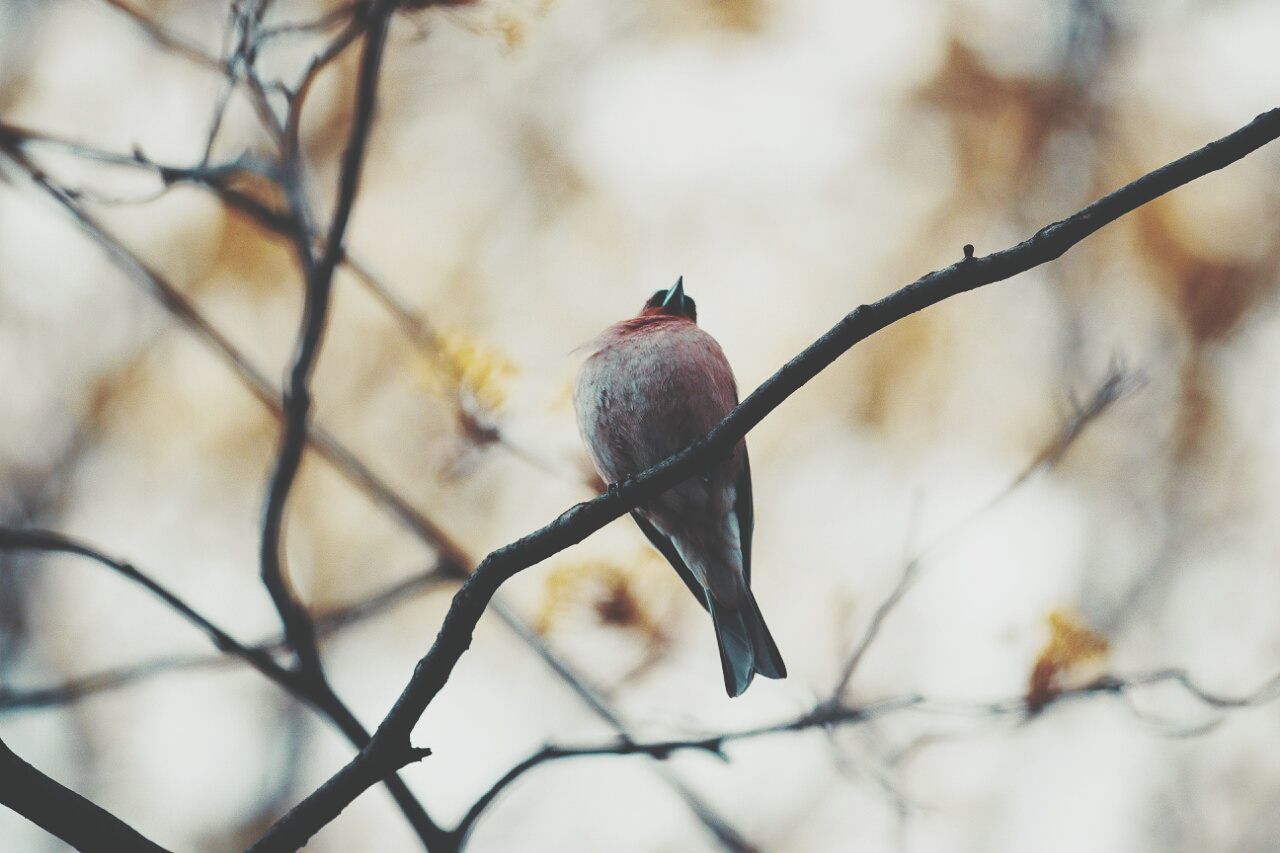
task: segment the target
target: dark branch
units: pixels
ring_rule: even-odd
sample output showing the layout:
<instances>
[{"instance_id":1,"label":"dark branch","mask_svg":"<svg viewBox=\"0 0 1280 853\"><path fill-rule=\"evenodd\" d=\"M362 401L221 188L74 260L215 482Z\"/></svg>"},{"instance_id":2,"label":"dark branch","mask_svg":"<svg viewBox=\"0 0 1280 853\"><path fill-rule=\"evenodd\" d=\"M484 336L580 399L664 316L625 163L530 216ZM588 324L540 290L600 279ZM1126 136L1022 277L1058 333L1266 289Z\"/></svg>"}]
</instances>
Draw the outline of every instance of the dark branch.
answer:
<instances>
[{"instance_id":1,"label":"dark branch","mask_svg":"<svg viewBox=\"0 0 1280 853\"><path fill-rule=\"evenodd\" d=\"M984 257L967 258L943 270L932 272L874 304L859 306L752 393L703 439L595 500L574 506L543 528L489 554L455 596L436 639L365 750L273 826L253 848L258 851L293 850L300 847L371 784L369 780L397 761L407 747L413 726L450 677L454 666L469 646L476 625L498 587L515 574L580 541L616 518L729 454L739 440L774 409L859 341L903 318L950 297L1018 274L1055 259L1108 223L1175 188L1238 160L1280 136L1280 108L1265 113L1243 128L1138 179L1067 218L1047 226L1019 245Z\"/></svg>"},{"instance_id":2,"label":"dark branch","mask_svg":"<svg viewBox=\"0 0 1280 853\"><path fill-rule=\"evenodd\" d=\"M271 655L272 648L246 646L215 625L163 586L128 563L111 557L81 541L54 532L0 527L0 550L70 553L88 558L146 589L186 620L204 632L221 652L243 661L333 722L358 750L369 744L370 735L349 710L328 690L302 674L281 666ZM414 821L423 820L415 813L422 810L402 780L388 772L377 780L386 782L394 798ZM434 839L440 834L438 829L428 818L421 828Z\"/></svg>"},{"instance_id":3,"label":"dark branch","mask_svg":"<svg viewBox=\"0 0 1280 853\"><path fill-rule=\"evenodd\" d=\"M118 853L122 851L141 853L166 853L165 848L159 846L107 811L42 773L10 750L4 742L0 740L0 802L25 818L78 850L88 853Z\"/></svg>"},{"instance_id":4,"label":"dark branch","mask_svg":"<svg viewBox=\"0 0 1280 853\"><path fill-rule=\"evenodd\" d=\"M84 542L50 531L0 527L0 550L74 554L87 558L109 569L127 580L144 588L184 619L202 631L219 651L241 659L269 678L293 692L306 698L298 677L282 667L264 650L256 650L242 644L204 617L162 585L127 562L109 556Z\"/></svg>"},{"instance_id":5,"label":"dark branch","mask_svg":"<svg viewBox=\"0 0 1280 853\"><path fill-rule=\"evenodd\" d=\"M299 151L286 142L281 170L286 175L296 231L292 232L306 278L303 317L282 403L282 432L264 506L260 550L261 578L280 616L286 644L295 657L298 671L312 695L354 743L369 741L368 733L333 689L322 666L315 624L293 590L284 572L282 540L287 503L305 452L312 403L310 381L319 358L330 305L333 277L357 193L376 103L378 82L392 8L383 2L370 11L366 19L352 24L350 32L364 34L364 51L358 75L355 113L341 167L337 199L323 254L318 262L311 253L314 240L302 200L305 196ZM389 772L378 778L387 782L392 795L425 846L430 848L441 832L422 805L399 779ZM260 20L243 19L247 42ZM248 77L253 75L251 56L244 61Z\"/></svg>"},{"instance_id":6,"label":"dark branch","mask_svg":"<svg viewBox=\"0 0 1280 853\"><path fill-rule=\"evenodd\" d=\"M128 686L166 673L220 667L235 663L237 659L219 655L187 655L160 657L124 666L101 670L54 685L20 690L0 687L0 713L62 706L104 692ZM365 598L317 615L314 619L318 637L324 638L375 617L400 604L431 591L451 580L437 567L433 567L404 578ZM247 647L252 651L273 654L286 649L283 636L259 640Z\"/></svg>"},{"instance_id":7,"label":"dark branch","mask_svg":"<svg viewBox=\"0 0 1280 853\"><path fill-rule=\"evenodd\" d=\"M300 231L297 237L306 277L306 292L302 322L282 404L283 428L275 467L269 484L264 511L260 553L262 578L280 615L286 639L306 676L325 681L319 658L314 625L285 578L282 555L282 535L287 501L299 470L306 444L311 407L310 381L319 356L327 320L333 276L358 187L367 142L371 130L379 74L391 9L385 8L371 14L357 88L356 112L342 165L338 198L325 250L318 263L311 253L313 244L309 231ZM300 168L296 161L285 167L295 176ZM300 226L305 220L300 210L294 216Z\"/></svg>"}]
</instances>

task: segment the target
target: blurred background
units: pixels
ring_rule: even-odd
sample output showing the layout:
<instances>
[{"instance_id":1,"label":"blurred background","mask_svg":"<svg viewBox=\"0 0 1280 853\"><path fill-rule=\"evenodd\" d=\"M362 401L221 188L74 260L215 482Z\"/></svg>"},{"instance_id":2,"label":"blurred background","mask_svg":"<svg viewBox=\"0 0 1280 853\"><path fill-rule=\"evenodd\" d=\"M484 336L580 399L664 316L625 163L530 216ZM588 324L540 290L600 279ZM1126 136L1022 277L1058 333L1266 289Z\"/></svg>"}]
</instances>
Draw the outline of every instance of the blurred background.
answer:
<instances>
[{"instance_id":1,"label":"blurred background","mask_svg":"<svg viewBox=\"0 0 1280 853\"><path fill-rule=\"evenodd\" d=\"M1273 146L1137 211L1046 267L931 308L858 346L750 433L756 508L754 587L792 675L726 700L707 617L626 519L507 583L469 652L414 734L435 753L403 775L434 817L448 827L507 769L544 744L607 744L617 733L536 651L546 648L638 738L689 738L794 720L831 697L852 665L842 700L851 707L919 694L928 702L849 725L747 737L727 745L728 763L704 753L571 759L536 768L507 788L475 824L471 851L710 851L728 849L707 827L720 824L760 851L1268 851L1280 848L1280 707L1267 704L1280 662L1280 315L1280 150ZM705 328L722 342L745 393L851 309L959 258L965 242L990 253L1280 104L1274 65L1280 6L1270 0L943 0L882 3L842 0L488 0L398 15L391 30L378 115L315 383L316 421L385 487L310 453L288 507L287 570L324 630L323 655L334 687L368 726L377 724L435 634L457 583L437 570L441 556L473 563L598 489L579 444L568 395L581 344L683 274ZM0 158L0 511L6 526L57 529L138 566L245 643L273 640L280 624L258 577L259 520L280 423L231 363L230 352L279 389L301 313L302 280L289 244L200 185L163 183L148 163L189 166L267 155L271 147L248 97L216 68L235 41L227 3L144 0L0 0L0 114L11 142ZM220 662L205 637L137 587L79 557L0 553L0 738L26 759L173 850L236 851L345 762L353 750L325 720L242 664ZM349 122L358 50L347 50L318 77L306 103L302 150L316 207L327 212ZM265 79L294 81L340 29L345 4L281 0L266 4L258 67ZM314 839L314 851L421 849L385 791L373 788ZM1058 696L1103 674L1136 678L1168 667L1242 707L1218 707L1168 679L1117 695ZM0 811L0 848L15 853L64 849L14 813ZM33 168L106 232L98 242L30 176ZM448 543L414 533L391 506L398 498L447 534ZM157 299L155 283L102 241L130 252L187 301ZM225 340L217 346L174 306L187 305Z\"/></svg>"}]
</instances>

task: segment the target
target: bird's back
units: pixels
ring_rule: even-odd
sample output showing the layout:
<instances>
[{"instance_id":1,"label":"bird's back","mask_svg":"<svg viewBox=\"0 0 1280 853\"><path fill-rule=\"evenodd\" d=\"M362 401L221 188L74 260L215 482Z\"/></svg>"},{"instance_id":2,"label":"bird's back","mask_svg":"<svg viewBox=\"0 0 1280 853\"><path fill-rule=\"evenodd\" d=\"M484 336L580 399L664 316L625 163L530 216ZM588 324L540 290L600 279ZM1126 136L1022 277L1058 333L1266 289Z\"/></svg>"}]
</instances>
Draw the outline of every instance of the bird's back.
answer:
<instances>
[{"instance_id":1,"label":"bird's back","mask_svg":"<svg viewBox=\"0 0 1280 853\"><path fill-rule=\"evenodd\" d=\"M710 335L688 320L671 317L639 317L612 326L595 341L596 351L588 358L578 376L574 397L578 420L585 441L601 473L608 481L617 481L652 466L692 443L716 425L737 403L733 373L719 345Z\"/></svg>"}]
</instances>

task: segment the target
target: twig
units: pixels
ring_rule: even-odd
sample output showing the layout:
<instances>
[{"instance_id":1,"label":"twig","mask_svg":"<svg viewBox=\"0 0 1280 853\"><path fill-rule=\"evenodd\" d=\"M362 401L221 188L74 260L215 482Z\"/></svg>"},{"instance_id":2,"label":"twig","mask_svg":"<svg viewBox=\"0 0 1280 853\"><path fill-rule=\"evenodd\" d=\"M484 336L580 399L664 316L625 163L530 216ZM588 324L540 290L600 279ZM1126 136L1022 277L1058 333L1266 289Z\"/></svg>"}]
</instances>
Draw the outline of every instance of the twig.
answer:
<instances>
[{"instance_id":1,"label":"twig","mask_svg":"<svg viewBox=\"0 0 1280 853\"><path fill-rule=\"evenodd\" d=\"M127 686L149 678L171 672L218 667L232 664L235 659L220 655L187 655L161 657L129 665L102 670L49 686L19 690L0 687L0 713L61 706L107 691ZM381 614L399 604L435 589L451 579L434 566L392 584L380 591L350 604L321 613L314 618L318 637L325 638ZM277 637L260 640L248 646L253 652L275 653L285 649L285 639Z\"/></svg>"},{"instance_id":2,"label":"twig","mask_svg":"<svg viewBox=\"0 0 1280 853\"><path fill-rule=\"evenodd\" d=\"M260 576L280 617L287 646L296 659L298 673L334 720L355 740L367 740L367 732L330 685L321 660L315 625L293 590L283 570L282 539L287 501L298 474L307 441L311 404L310 379L318 360L327 320L333 277L356 195L375 109L377 88L392 7L382 2L370 12L364 34L364 51L358 76L355 114L341 168L337 200L323 255L317 261L312 254L313 239L303 207L296 201L304 196L298 152L285 145L282 169L288 179L296 227L295 238L306 279L303 317L282 403L282 431L274 468L267 488L260 541ZM428 850L441 831L406 786L384 774L398 805ZM252 75L252 55L243 60L248 74Z\"/></svg>"},{"instance_id":3,"label":"twig","mask_svg":"<svg viewBox=\"0 0 1280 853\"><path fill-rule=\"evenodd\" d=\"M252 649L240 643L208 620L163 586L127 562L113 558L81 541L51 531L14 529L9 527L0 527L0 549L12 551L61 552L82 556L94 561L132 582L146 589L186 620L204 632L219 651L241 659L269 678L296 693L303 694L300 681L296 675L280 667L266 651Z\"/></svg>"},{"instance_id":4,"label":"twig","mask_svg":"<svg viewBox=\"0 0 1280 853\"><path fill-rule=\"evenodd\" d=\"M227 73L228 65L193 42L168 30L122 0L100 0L106 5L123 15L143 33L166 50L182 56L200 66L222 73Z\"/></svg>"},{"instance_id":5,"label":"twig","mask_svg":"<svg viewBox=\"0 0 1280 853\"><path fill-rule=\"evenodd\" d=\"M283 427L275 466L269 485L264 509L260 552L261 576L280 615L286 639L306 676L325 682L312 622L284 576L281 540L287 501L301 464L306 443L311 406L310 380L319 356L327 320L333 276L355 198L374 111L378 79L391 9L384 6L370 16L359 78L356 111L340 175L338 198L324 253L318 261L311 254L313 241L308 231L297 235L299 250L307 276L303 316L282 405ZM286 167L294 175L299 170L296 163ZM301 229L303 217L300 211L294 213Z\"/></svg>"},{"instance_id":6,"label":"twig","mask_svg":"<svg viewBox=\"0 0 1280 853\"><path fill-rule=\"evenodd\" d=\"M313 19L290 22L262 28L259 39L264 42L283 36L300 35L326 30L347 21L356 15L361 7L367 4L367 0L353 0L352 2L344 3Z\"/></svg>"},{"instance_id":7,"label":"twig","mask_svg":"<svg viewBox=\"0 0 1280 853\"><path fill-rule=\"evenodd\" d=\"M160 164L138 151L128 154L105 151L83 143L0 122L0 146L7 145L20 150L35 146L46 146L86 159L153 172L162 181L159 189L142 198L105 199L84 189L64 190L70 197L99 203L130 204L154 200L179 184L194 184L214 194L227 206L244 214L272 234L292 238L298 227L294 218L235 187L234 180L242 174L264 179L279 189L277 169L243 155L234 161L221 164L209 164L207 151L200 164L191 168ZM356 280L390 316L401 332L419 349L436 358L446 358L438 332L406 304L364 261L352 256L344 246L338 265L352 273ZM517 458L546 474L564 479L564 473L511 439L509 435L485 415L483 407L462 390L456 388L450 395L463 433L481 445L496 443ZM295 106L303 95L303 89L290 96ZM323 251L325 242L317 238L314 251Z\"/></svg>"},{"instance_id":8,"label":"twig","mask_svg":"<svg viewBox=\"0 0 1280 853\"><path fill-rule=\"evenodd\" d=\"M1041 709L1033 709L1025 698L986 702L956 702L932 700L918 694L908 694L862 705L821 703L803 714L774 723L735 731L677 739L639 742L628 739L594 745L572 747L549 744L512 767L475 801L451 834L461 847L479 817L505 789L527 772L547 763L573 758L603 756L646 755L662 761L679 751L702 751L729 763L725 745L737 741L818 728L843 728L862 725L888 716L907 711L945 716L1039 718ZM1052 695L1049 704L1101 695L1114 695L1127 698L1138 689L1164 683L1176 683L1208 707L1225 711L1256 707L1280 698L1280 672L1244 696L1222 696L1201 687L1185 669L1170 668L1126 678L1110 676ZM1172 731L1178 737L1205 732L1206 726ZM1147 719L1130 706L1136 717ZM1161 728L1160 733L1166 735L1170 732Z\"/></svg>"},{"instance_id":9,"label":"twig","mask_svg":"<svg viewBox=\"0 0 1280 853\"><path fill-rule=\"evenodd\" d=\"M236 640L149 576L136 569L132 564L111 557L84 542L50 531L0 527L0 549L15 551L57 552L73 554L88 558L146 589L186 620L204 632L219 651L241 660L331 720L358 750L368 743L369 735L349 711L328 692L319 689L314 681L277 663L268 648L247 646ZM416 804L406 785L396 776L388 775L385 780L394 798L408 811ZM417 749L414 754L424 758L430 752Z\"/></svg>"},{"instance_id":10,"label":"twig","mask_svg":"<svg viewBox=\"0 0 1280 853\"><path fill-rule=\"evenodd\" d=\"M1119 360L1113 360L1107 373L1084 405L1074 402L1072 415L1022 470L994 497L949 526L906 562L894 588L877 608L860 640L848 658L829 701L837 704L843 701L848 686L858 666L877 636L885 620L913 585L925 558L934 555L950 535L1001 503L1029 481L1038 472L1055 467L1091 423L1097 419L1115 403L1139 387L1141 380L1131 377Z\"/></svg>"},{"instance_id":11,"label":"twig","mask_svg":"<svg viewBox=\"0 0 1280 853\"><path fill-rule=\"evenodd\" d=\"M1108 223L1175 188L1236 161L1280 136L1280 108L1264 113L1243 128L1138 179L1067 218L1045 227L1023 243L984 257L969 257L940 271L932 272L874 304L859 306L766 381L698 442L596 499L571 508L544 527L488 555L455 596L436 639L366 749L274 825L252 849L262 851L298 849L384 772L403 761L413 726L450 677L454 666L469 646L474 629L498 587L510 577L576 543L613 520L729 454L739 440L774 409L859 341L903 318L950 297L1018 274L1055 259Z\"/></svg>"}]
</instances>

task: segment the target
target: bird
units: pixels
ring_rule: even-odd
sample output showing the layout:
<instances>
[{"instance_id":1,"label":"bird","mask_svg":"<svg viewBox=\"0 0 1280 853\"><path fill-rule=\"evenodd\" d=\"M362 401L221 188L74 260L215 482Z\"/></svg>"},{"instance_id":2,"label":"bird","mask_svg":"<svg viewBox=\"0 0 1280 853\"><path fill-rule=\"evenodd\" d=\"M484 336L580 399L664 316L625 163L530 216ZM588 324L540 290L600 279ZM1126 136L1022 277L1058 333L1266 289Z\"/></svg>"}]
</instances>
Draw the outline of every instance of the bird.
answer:
<instances>
[{"instance_id":1,"label":"bird","mask_svg":"<svg viewBox=\"0 0 1280 853\"><path fill-rule=\"evenodd\" d=\"M573 397L579 431L597 472L606 483L619 484L694 443L721 421L738 403L735 376L719 343L698 325L696 301L685 292L682 275L672 287L654 292L636 316L611 325L582 348L590 352L577 374ZM731 698L742 695L757 674L774 679L786 678L786 668L751 590L751 545L754 523L753 493L745 438L709 471L691 478L636 507L630 514L650 543L663 556L710 615L718 645L726 692Z\"/></svg>"}]
</instances>

